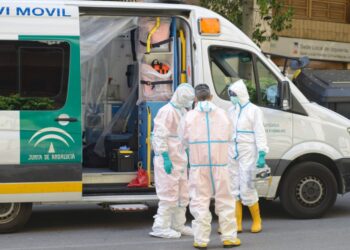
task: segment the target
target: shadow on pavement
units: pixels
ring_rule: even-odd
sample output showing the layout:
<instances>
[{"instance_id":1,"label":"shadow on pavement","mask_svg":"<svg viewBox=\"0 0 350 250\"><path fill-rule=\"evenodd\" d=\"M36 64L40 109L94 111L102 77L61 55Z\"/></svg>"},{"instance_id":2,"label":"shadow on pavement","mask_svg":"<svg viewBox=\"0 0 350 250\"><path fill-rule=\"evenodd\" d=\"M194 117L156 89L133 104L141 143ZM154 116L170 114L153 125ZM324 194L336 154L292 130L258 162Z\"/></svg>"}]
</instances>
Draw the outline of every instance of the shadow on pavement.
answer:
<instances>
[{"instance_id":1,"label":"shadow on pavement","mask_svg":"<svg viewBox=\"0 0 350 250\"><path fill-rule=\"evenodd\" d=\"M26 226L23 232L32 232L66 230L71 230L75 231L84 230L89 230L92 228L101 228L111 230L130 230L141 229L150 230L153 222L153 216L155 215L157 207L153 206L146 212L113 213L96 205L41 205L35 207L30 220ZM272 201L260 200L262 217L265 222L271 221L283 221L290 222L295 220L284 211L279 200ZM337 202L322 219L333 219L341 217L350 217L350 212L348 199L343 199L340 195ZM248 208L244 207L244 223L250 223L250 216ZM213 216L214 223L217 223L217 217L214 212L214 205L211 209ZM192 221L192 217L188 211L188 222Z\"/></svg>"},{"instance_id":2,"label":"shadow on pavement","mask_svg":"<svg viewBox=\"0 0 350 250\"><path fill-rule=\"evenodd\" d=\"M106 209L104 209L96 205L54 205L46 206L36 206L28 223L25 228L25 231L37 231L35 232L54 230L52 231L61 230L81 230L101 227L106 229L125 230L132 230L146 224L148 228L153 221L153 215L155 214L156 210L152 208L144 212L136 212L114 213Z\"/></svg>"}]
</instances>

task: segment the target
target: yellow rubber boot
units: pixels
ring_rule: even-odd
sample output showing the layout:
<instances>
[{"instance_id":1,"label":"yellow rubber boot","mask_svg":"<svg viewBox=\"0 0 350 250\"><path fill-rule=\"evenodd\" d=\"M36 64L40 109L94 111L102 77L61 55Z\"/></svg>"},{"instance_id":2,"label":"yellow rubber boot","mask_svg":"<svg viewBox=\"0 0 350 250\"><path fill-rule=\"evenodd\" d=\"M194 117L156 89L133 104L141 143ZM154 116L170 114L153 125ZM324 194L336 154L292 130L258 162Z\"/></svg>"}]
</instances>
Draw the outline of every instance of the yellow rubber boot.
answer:
<instances>
[{"instance_id":1,"label":"yellow rubber boot","mask_svg":"<svg viewBox=\"0 0 350 250\"><path fill-rule=\"evenodd\" d=\"M237 228L237 232L240 233L242 232L242 219L243 207L241 201L236 201L236 218Z\"/></svg>"},{"instance_id":2,"label":"yellow rubber boot","mask_svg":"<svg viewBox=\"0 0 350 250\"><path fill-rule=\"evenodd\" d=\"M262 229L262 221L260 215L259 203L258 202L253 205L249 207L250 212L252 217L253 223L251 228L251 232L254 233L259 233Z\"/></svg>"},{"instance_id":3,"label":"yellow rubber boot","mask_svg":"<svg viewBox=\"0 0 350 250\"><path fill-rule=\"evenodd\" d=\"M197 249L205 249L203 250L207 249L207 246L209 246L205 243L198 243L194 242L193 247Z\"/></svg>"},{"instance_id":4,"label":"yellow rubber boot","mask_svg":"<svg viewBox=\"0 0 350 250\"><path fill-rule=\"evenodd\" d=\"M223 242L223 247L226 248L231 248L236 247L241 245L241 242L239 238L237 238L233 241L231 240L227 240Z\"/></svg>"}]
</instances>

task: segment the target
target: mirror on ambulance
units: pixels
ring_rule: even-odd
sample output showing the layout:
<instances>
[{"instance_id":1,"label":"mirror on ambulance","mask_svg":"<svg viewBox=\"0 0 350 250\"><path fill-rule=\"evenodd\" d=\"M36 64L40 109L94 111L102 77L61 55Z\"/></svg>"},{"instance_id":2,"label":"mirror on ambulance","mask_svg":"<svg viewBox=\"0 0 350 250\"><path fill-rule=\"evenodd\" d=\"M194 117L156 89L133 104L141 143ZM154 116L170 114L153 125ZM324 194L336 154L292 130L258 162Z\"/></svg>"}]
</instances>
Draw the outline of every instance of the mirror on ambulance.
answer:
<instances>
[{"instance_id":1,"label":"mirror on ambulance","mask_svg":"<svg viewBox=\"0 0 350 250\"><path fill-rule=\"evenodd\" d=\"M252 60L252 58L250 54L245 53L241 53L240 55L239 53L239 59L240 63L250 63Z\"/></svg>"},{"instance_id":2,"label":"mirror on ambulance","mask_svg":"<svg viewBox=\"0 0 350 250\"><path fill-rule=\"evenodd\" d=\"M288 81L282 81L279 83L280 101L280 107L283 108L281 109L286 111L291 109L291 93L290 86Z\"/></svg>"}]
</instances>

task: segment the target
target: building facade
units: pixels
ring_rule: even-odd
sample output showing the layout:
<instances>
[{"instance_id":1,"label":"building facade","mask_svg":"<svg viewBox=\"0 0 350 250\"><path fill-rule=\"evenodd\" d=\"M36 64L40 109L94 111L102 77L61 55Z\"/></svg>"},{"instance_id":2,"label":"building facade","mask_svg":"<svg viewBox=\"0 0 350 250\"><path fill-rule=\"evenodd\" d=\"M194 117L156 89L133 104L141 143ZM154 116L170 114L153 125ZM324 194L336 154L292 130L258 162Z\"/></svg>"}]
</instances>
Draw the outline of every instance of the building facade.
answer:
<instances>
[{"instance_id":1,"label":"building facade","mask_svg":"<svg viewBox=\"0 0 350 250\"><path fill-rule=\"evenodd\" d=\"M311 60L309 67L323 69L323 68L340 69L350 69L350 0L282 0L287 7L292 7L294 11L291 29L280 32L278 40L262 44L262 50L265 52L291 57L297 57L308 56ZM252 14L245 17L249 25L251 22L251 28L245 26L245 30L253 30L256 23L263 23L256 11L252 11ZM273 60L280 66L284 65L284 60L278 57L273 57ZM183 0L183 3L199 5L200 0ZM258 8L255 0L247 0L255 2L253 9ZM268 25L263 26L268 31Z\"/></svg>"},{"instance_id":2,"label":"building facade","mask_svg":"<svg viewBox=\"0 0 350 250\"><path fill-rule=\"evenodd\" d=\"M284 31L279 34L279 40L271 42L269 50L272 53L281 54L287 56L307 56L312 60L310 67L315 68L350 69L350 0L283 0L286 5L294 8L294 13L292 23L292 28ZM275 57L275 61L280 64L279 60Z\"/></svg>"}]
</instances>

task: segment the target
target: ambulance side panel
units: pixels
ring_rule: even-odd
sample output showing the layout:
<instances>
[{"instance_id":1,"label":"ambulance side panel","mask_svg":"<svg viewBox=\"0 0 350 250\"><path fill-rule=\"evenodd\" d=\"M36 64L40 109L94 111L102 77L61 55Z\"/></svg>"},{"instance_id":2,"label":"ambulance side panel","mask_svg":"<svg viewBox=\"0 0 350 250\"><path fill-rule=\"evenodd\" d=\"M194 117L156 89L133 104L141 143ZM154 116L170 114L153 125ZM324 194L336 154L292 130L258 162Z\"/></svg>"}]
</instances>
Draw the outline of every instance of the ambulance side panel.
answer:
<instances>
[{"instance_id":1,"label":"ambulance side panel","mask_svg":"<svg viewBox=\"0 0 350 250\"><path fill-rule=\"evenodd\" d=\"M11 3L7 2L0 6L0 58L0 69L2 73L0 79L0 108L0 202L22 202L67 201L80 200L82 195L82 170L81 163L82 159L81 104L79 28L79 9L75 7L48 3L43 4L16 2Z\"/></svg>"}]
</instances>

